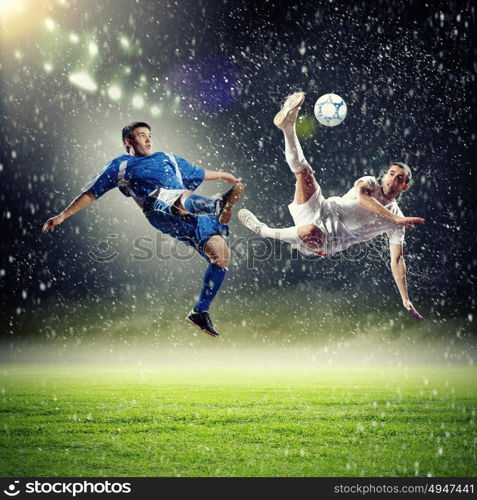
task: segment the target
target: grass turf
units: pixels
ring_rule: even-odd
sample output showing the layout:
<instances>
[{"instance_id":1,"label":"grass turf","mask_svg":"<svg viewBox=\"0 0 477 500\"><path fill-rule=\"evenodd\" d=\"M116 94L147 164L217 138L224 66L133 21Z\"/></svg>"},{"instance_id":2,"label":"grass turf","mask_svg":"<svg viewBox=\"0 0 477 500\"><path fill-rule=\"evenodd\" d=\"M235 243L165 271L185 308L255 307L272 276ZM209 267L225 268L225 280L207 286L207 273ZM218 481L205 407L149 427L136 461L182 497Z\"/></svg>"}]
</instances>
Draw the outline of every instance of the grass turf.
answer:
<instances>
[{"instance_id":1,"label":"grass turf","mask_svg":"<svg viewBox=\"0 0 477 500\"><path fill-rule=\"evenodd\" d=\"M472 367L366 368L319 368L312 366L257 367L249 364L243 367L214 365L200 367L173 365L151 368L4 365L0 372L0 476L416 476L473 476L477 470L475 416L477 393L475 383L476 369Z\"/></svg>"}]
</instances>

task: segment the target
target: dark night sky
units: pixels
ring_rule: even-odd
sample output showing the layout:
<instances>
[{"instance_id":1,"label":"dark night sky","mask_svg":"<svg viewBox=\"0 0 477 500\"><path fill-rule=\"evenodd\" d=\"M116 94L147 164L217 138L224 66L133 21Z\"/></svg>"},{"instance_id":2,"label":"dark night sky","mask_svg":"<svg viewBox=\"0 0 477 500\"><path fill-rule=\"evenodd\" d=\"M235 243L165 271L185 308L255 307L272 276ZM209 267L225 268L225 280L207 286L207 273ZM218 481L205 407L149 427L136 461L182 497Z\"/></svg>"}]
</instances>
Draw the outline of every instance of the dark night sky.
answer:
<instances>
[{"instance_id":1,"label":"dark night sky","mask_svg":"<svg viewBox=\"0 0 477 500\"><path fill-rule=\"evenodd\" d=\"M133 202L113 191L47 236L40 233L42 222L62 209L106 162L122 153L119 130L131 120L146 120L152 124L156 150L171 151L205 168L230 170L243 176L248 194L243 205L259 213L269 225L292 225L286 206L292 199L293 180L284 159L281 135L271 122L286 94L303 89L308 96L301 113L311 118L314 102L322 93L338 92L349 105L345 123L329 130L308 119L309 136L301 141L326 196L344 194L360 174L376 174L390 159L405 161L412 167L416 183L400 203L405 214L425 217L427 223L407 233L406 249L412 295L428 308L466 315L474 310L475 246L475 132L471 127L476 107L474 88L477 58L471 41L475 28L475 3L470 1L423 2L419 1L289 2L182 1L171 2L111 0L101 1L36 2L27 28L15 17L7 18L8 31L2 34L0 83L1 101L2 259L1 268L3 328L10 333L21 328L23 319L77 299L102 303L106 309L112 296L127 303L130 294L144 289L165 290L172 283L181 290L200 280L204 265L196 258L191 263L132 259L133 241L137 237L155 238L155 234ZM282 258L259 262L253 270L247 270L247 259L236 258L224 293L253 293L254 287L286 289L304 281L333 290L354 289L363 293L397 296L386 262L386 249L376 258L307 261L302 258L290 261L290 250L281 244ZM109 263L93 262L87 253L92 250L116 251L119 256ZM82 90L70 80L78 72L88 73L96 89ZM232 238L251 236L234 220L231 225ZM214 182L199 191L211 195L228 187ZM109 237L110 250L97 246ZM122 91L118 100L114 92L114 84Z\"/></svg>"}]
</instances>

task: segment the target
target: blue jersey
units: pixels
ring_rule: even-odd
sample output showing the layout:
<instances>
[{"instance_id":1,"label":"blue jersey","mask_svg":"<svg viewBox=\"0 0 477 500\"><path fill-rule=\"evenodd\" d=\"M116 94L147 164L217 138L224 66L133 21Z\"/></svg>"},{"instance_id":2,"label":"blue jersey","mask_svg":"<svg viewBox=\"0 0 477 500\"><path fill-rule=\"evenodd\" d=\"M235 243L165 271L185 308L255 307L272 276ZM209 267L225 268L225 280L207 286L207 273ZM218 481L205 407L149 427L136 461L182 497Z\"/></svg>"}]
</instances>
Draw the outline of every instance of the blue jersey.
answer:
<instances>
[{"instance_id":1,"label":"blue jersey","mask_svg":"<svg viewBox=\"0 0 477 500\"><path fill-rule=\"evenodd\" d=\"M131 196L138 200L142 200L143 210L149 222L158 230L182 241L187 245L191 245L205 258L204 246L212 235L228 236L228 227L220 223L216 215L178 215L173 206L178 197L186 190L193 191L201 184L205 176L204 170L175 155L157 152L148 156L138 157L125 154L113 160L105 166L103 170L86 184L83 188L83 192L91 192L97 199L111 189L118 187L125 196Z\"/></svg>"},{"instance_id":2,"label":"blue jersey","mask_svg":"<svg viewBox=\"0 0 477 500\"><path fill-rule=\"evenodd\" d=\"M178 193L177 198L183 190L194 190L203 182L205 174L204 170L175 155L157 152L147 156L137 157L125 154L109 162L103 170L86 184L83 188L83 192L88 191L98 198L113 188L118 187L125 196L132 196L137 199L145 201L149 195L163 191L172 193ZM167 197L165 199L173 199L174 195Z\"/></svg>"}]
</instances>

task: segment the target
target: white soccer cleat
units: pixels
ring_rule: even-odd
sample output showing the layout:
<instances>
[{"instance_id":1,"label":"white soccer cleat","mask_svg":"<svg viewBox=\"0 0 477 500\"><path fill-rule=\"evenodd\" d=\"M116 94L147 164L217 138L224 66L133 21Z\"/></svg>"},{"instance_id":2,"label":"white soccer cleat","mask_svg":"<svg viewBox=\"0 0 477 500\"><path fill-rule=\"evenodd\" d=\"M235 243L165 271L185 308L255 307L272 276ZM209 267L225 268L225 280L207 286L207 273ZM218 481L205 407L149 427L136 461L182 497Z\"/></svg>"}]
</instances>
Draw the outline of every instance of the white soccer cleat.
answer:
<instances>
[{"instance_id":1,"label":"white soccer cleat","mask_svg":"<svg viewBox=\"0 0 477 500\"><path fill-rule=\"evenodd\" d=\"M273 121L274 125L281 129L294 124L297 118L299 110L305 98L304 92L296 92L287 98L282 108L276 115Z\"/></svg>"},{"instance_id":2,"label":"white soccer cleat","mask_svg":"<svg viewBox=\"0 0 477 500\"><path fill-rule=\"evenodd\" d=\"M261 229L267 225L262 222L261 223L253 213L246 209L240 209L237 214L239 221L246 227L258 235L261 235Z\"/></svg>"}]
</instances>

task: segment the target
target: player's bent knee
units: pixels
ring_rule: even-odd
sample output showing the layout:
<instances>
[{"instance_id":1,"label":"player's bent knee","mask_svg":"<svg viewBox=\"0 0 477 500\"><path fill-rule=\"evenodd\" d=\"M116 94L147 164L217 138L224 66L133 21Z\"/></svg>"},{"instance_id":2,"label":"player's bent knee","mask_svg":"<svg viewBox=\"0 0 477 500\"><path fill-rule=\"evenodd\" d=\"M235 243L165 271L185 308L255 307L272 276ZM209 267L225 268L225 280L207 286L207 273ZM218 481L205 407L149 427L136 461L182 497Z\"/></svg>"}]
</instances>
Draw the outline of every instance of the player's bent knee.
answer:
<instances>
[{"instance_id":1,"label":"player's bent knee","mask_svg":"<svg viewBox=\"0 0 477 500\"><path fill-rule=\"evenodd\" d=\"M220 267L227 268L230 260L230 250L226 244L225 244L218 258L215 263Z\"/></svg>"},{"instance_id":2,"label":"player's bent knee","mask_svg":"<svg viewBox=\"0 0 477 500\"><path fill-rule=\"evenodd\" d=\"M229 256L220 255L211 253L212 254L208 254L208 255L210 262L220 267L227 268L229 263Z\"/></svg>"},{"instance_id":3,"label":"player's bent knee","mask_svg":"<svg viewBox=\"0 0 477 500\"><path fill-rule=\"evenodd\" d=\"M223 268L227 268L229 263L229 260L225 259L220 259L214 262L213 263L219 267Z\"/></svg>"},{"instance_id":4,"label":"player's bent knee","mask_svg":"<svg viewBox=\"0 0 477 500\"><path fill-rule=\"evenodd\" d=\"M324 238L324 234L316 225L312 224L307 224L298 228L297 234L307 247L314 249L320 248L323 242Z\"/></svg>"},{"instance_id":5,"label":"player's bent knee","mask_svg":"<svg viewBox=\"0 0 477 500\"><path fill-rule=\"evenodd\" d=\"M321 231L316 225L312 224L305 224L307 225L300 226L298 229L298 235L301 239L305 239L321 237L322 236L322 232Z\"/></svg>"},{"instance_id":6,"label":"player's bent knee","mask_svg":"<svg viewBox=\"0 0 477 500\"><path fill-rule=\"evenodd\" d=\"M205 246L205 252L211 262L219 266L224 268L228 266L230 258L230 250L225 241L221 236L216 235L211 237Z\"/></svg>"}]
</instances>

